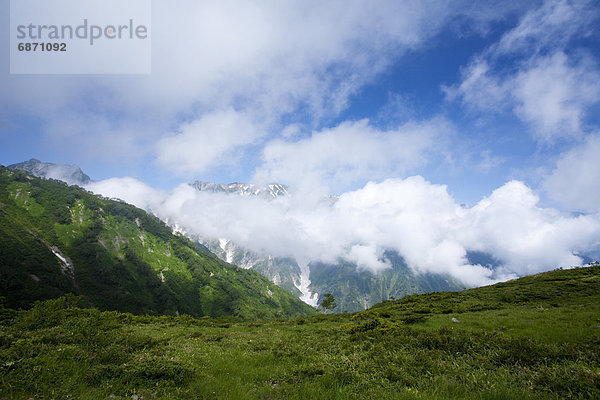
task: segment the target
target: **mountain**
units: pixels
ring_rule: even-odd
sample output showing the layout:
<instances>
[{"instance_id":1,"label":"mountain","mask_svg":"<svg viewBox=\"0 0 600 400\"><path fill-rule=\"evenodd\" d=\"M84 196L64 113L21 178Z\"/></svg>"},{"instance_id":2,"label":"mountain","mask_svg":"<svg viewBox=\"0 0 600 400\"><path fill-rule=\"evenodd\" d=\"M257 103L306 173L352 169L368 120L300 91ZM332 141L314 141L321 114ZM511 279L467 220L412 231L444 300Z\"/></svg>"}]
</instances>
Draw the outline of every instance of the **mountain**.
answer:
<instances>
[{"instance_id":1,"label":"mountain","mask_svg":"<svg viewBox=\"0 0 600 400\"><path fill-rule=\"evenodd\" d=\"M219 193L236 194L242 196L256 196L268 199L272 199L281 196L288 196L289 194L286 186L279 184L269 184L262 186L252 184L242 183L219 184L212 182L207 182L195 181L189 185L200 191L215 193Z\"/></svg>"},{"instance_id":2,"label":"mountain","mask_svg":"<svg viewBox=\"0 0 600 400\"><path fill-rule=\"evenodd\" d=\"M446 290L459 290L463 285L445 276L432 274L417 274L407 267L402 259L390 251L386 256L392 268L375 273L357 269L356 265L342 260L334 264L324 264L316 261L302 263L291 257L276 257L263 251L245 248L227 238L206 237L185 231L184 221L167 221L176 231L180 231L202 247L215 254L222 260L245 269L256 271L297 298L315 307L325 293L333 293L338 305L334 312L352 312L366 309L380 301L393 297L398 298L407 294ZM292 196L285 185L274 183L263 185L240 183L218 184L220 183L195 181L189 185L200 192L246 197L256 197L269 201L277 198ZM9 166L14 169L20 169L44 178L55 177L69 183L83 184L90 179L76 166L46 163L33 159L26 162ZM338 197L330 196L323 200L330 205L334 205ZM475 255L482 259L484 255ZM259 235L261 231L253 233Z\"/></svg>"},{"instance_id":3,"label":"mountain","mask_svg":"<svg viewBox=\"0 0 600 400\"><path fill-rule=\"evenodd\" d=\"M351 312L365 310L385 300L401 298L410 294L459 290L464 287L457 281L445 275L435 274L415 273L407 266L403 258L394 251L386 251L383 257L392 267L376 273L365 270L361 270L353 263L341 261L336 264L310 263L310 289L318 293L331 293L336 300L338 312Z\"/></svg>"},{"instance_id":4,"label":"mountain","mask_svg":"<svg viewBox=\"0 0 600 400\"><path fill-rule=\"evenodd\" d=\"M269 254L245 248L225 238L211 238L200 235L186 233L192 240L196 241L226 262L232 263L246 269L251 269L256 271L298 298L313 306L318 306L318 295L310 290L309 269L308 265L301 265L292 257L275 257ZM236 183L222 184L211 182L194 181L190 186L201 192L214 193L221 193L246 197L257 197L267 200L272 200L276 198L290 196L288 189L285 185L274 183L261 186L247 183Z\"/></svg>"},{"instance_id":5,"label":"mountain","mask_svg":"<svg viewBox=\"0 0 600 400\"><path fill-rule=\"evenodd\" d=\"M314 306L320 303L325 292L333 294L337 304L336 312L352 312L364 310L379 302L392 298L399 298L409 294L437 291L449 291L464 288L461 283L445 275L427 274L418 274L411 270L397 253L388 251L384 257L392 267L376 273L358 269L357 265L343 260L333 264L326 264L314 261L304 265L290 257L275 257L266 253L245 248L225 238L208 238L197 235L190 235L190 237L224 260L244 268L255 270L293 295ZM263 186L241 183L222 184L195 182L190 185L200 191L212 193L224 193L243 196L259 196L267 200L290 195L286 187L279 184ZM334 196L329 196L326 200L332 206L338 198Z\"/></svg>"},{"instance_id":6,"label":"mountain","mask_svg":"<svg viewBox=\"0 0 600 400\"><path fill-rule=\"evenodd\" d=\"M315 313L314 309L303 303L256 272L242 269L227 263L180 235L174 235L171 229L157 218L131 205L94 195L76 186L68 186L59 181L39 179L24 172L0 167L0 289L5 305L12 308L28 308L36 301L53 298L69 293L85 296L89 304L103 310L116 310L138 314L174 315L183 313L195 316L236 316L247 319L307 315Z\"/></svg>"},{"instance_id":7,"label":"mountain","mask_svg":"<svg viewBox=\"0 0 600 400\"><path fill-rule=\"evenodd\" d=\"M205 239L191 235L192 240L196 240L222 259L243 268L255 270L295 296L312 305L318 305L325 293L333 293L337 306L334 312L352 312L364 310L382 301L394 298L400 298L408 294L413 294L440 291L452 291L462 289L464 285L448 276L437 274L418 274L411 270L395 251L387 251L383 257L392 267L375 273L357 268L356 264L342 260L336 263L328 264L320 262L311 262L303 269L294 258L274 257L245 249L228 240L223 239L217 240Z\"/></svg>"},{"instance_id":8,"label":"mountain","mask_svg":"<svg viewBox=\"0 0 600 400\"><path fill-rule=\"evenodd\" d=\"M87 175L76 165L70 165L47 163L46 163L34 158L21 163L13 164L8 166L9 169L25 171L35 176L46 179L55 179L63 181L70 185L78 185L82 186L91 182L91 178Z\"/></svg>"},{"instance_id":9,"label":"mountain","mask_svg":"<svg viewBox=\"0 0 600 400\"><path fill-rule=\"evenodd\" d=\"M255 270L292 294L297 297L301 297L303 293L300 289L301 285L301 268L293 258L281 258L261 255L257 253L244 249L230 241L222 239L218 240L204 240L200 239L201 243L220 258L226 261L242 268Z\"/></svg>"}]
</instances>

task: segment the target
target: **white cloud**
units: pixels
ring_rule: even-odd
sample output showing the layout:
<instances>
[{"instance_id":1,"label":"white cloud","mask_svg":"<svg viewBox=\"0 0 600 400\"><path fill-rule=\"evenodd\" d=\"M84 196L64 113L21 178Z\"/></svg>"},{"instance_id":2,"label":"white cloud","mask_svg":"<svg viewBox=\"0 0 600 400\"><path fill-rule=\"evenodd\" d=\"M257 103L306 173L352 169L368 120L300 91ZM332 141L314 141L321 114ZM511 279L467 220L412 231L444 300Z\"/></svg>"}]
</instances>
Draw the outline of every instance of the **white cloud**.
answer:
<instances>
[{"instance_id":1,"label":"white cloud","mask_svg":"<svg viewBox=\"0 0 600 400\"><path fill-rule=\"evenodd\" d=\"M567 57L563 52L559 52L550 57L539 58L530 66L518 74L511 83L512 87L512 95L516 103L515 112L521 119L533 125L536 137L542 141L550 141L559 137L578 136L581 131L586 109L600 100L600 72L595 64L587 58L574 65L570 65Z\"/></svg>"},{"instance_id":2,"label":"white cloud","mask_svg":"<svg viewBox=\"0 0 600 400\"><path fill-rule=\"evenodd\" d=\"M498 54L503 54L519 52L535 53L547 48L564 47L574 36L587 36L593 29L593 23L599 14L592 1L582 0L571 1L563 0L547 0L539 8L531 10L522 17L517 26L503 36L492 51Z\"/></svg>"},{"instance_id":3,"label":"white cloud","mask_svg":"<svg viewBox=\"0 0 600 400\"><path fill-rule=\"evenodd\" d=\"M354 262L358 269L367 269L375 273L379 272L386 269L391 268L391 264L385 260L382 262L382 250L373 244L371 245L360 245L353 245L347 255L345 256L348 261Z\"/></svg>"},{"instance_id":4,"label":"white cloud","mask_svg":"<svg viewBox=\"0 0 600 400\"><path fill-rule=\"evenodd\" d=\"M371 179L381 179L386 176L403 174L412 169L423 164L437 151L442 150L444 142L454 131L448 122L442 119L435 119L427 122L411 122L390 130L380 130L370 125L368 120L352 122L344 122L333 128L311 133L310 137L294 140L275 140L266 144L263 153L263 164L257 169L254 180L262 182L274 181L285 182L296 188L328 193L332 191L338 193L350 186Z\"/></svg>"},{"instance_id":5,"label":"white cloud","mask_svg":"<svg viewBox=\"0 0 600 400\"><path fill-rule=\"evenodd\" d=\"M161 139L156 146L156 150L159 164L169 169L183 174L188 173L194 173L199 174L216 165L235 162L236 156L235 152L253 143L265 133L248 115L229 109L227 110L205 114L200 118L181 126L179 132L172 136Z\"/></svg>"},{"instance_id":6,"label":"white cloud","mask_svg":"<svg viewBox=\"0 0 600 400\"><path fill-rule=\"evenodd\" d=\"M287 112L302 102L314 112L322 113L325 108L339 108L349 94L384 68L398 54L421 45L440 29L450 12L449 6L435 2L410 3L391 1L384 2L377 7L358 1L338 1L322 2L288 1L241 2L237 1L199 2L192 0L153 2L152 41L153 62L151 75L146 76L118 77L35 77L27 80L17 76L3 76L9 88L15 89L4 93L3 100L12 106L17 104L46 113L75 104L84 96L108 94L96 107L110 110L147 111L177 113L202 104L217 108L229 107L241 100L267 111ZM55 101L44 102L46 95Z\"/></svg>"},{"instance_id":7,"label":"white cloud","mask_svg":"<svg viewBox=\"0 0 600 400\"><path fill-rule=\"evenodd\" d=\"M161 204L166 195L165 192L155 189L144 183L134 178L126 177L124 178L112 178L97 182L92 182L86 186L86 189L109 198L119 199L134 205L140 208L148 210L156 210L157 206Z\"/></svg>"},{"instance_id":8,"label":"white cloud","mask_svg":"<svg viewBox=\"0 0 600 400\"><path fill-rule=\"evenodd\" d=\"M451 87L445 86L442 88L449 100L461 99L466 105L474 109L482 110L503 109L503 102L507 95L507 88L500 83L499 79L492 75L488 61L481 59L476 59L466 68L462 72L462 82L457 87Z\"/></svg>"},{"instance_id":9,"label":"white cloud","mask_svg":"<svg viewBox=\"0 0 600 400\"><path fill-rule=\"evenodd\" d=\"M167 193L156 191L130 178L100 182L91 188L111 197L119 197L154 211L157 215L204 237L227 238L249 249L278 256L331 263L343 259L354 262L361 268L377 272L389 267L381 255L388 249L396 250L415 271L448 274L468 285L481 285L520 275L580 264L578 253L598 250L600 246L600 214L572 217L551 209L538 207L538 198L529 187L518 181L508 182L471 208L461 206L448 194L446 186L431 184L418 175L404 179L389 179L379 183L370 182L361 189L343 194L334 205L324 202L315 204L292 198L279 198L273 201L257 198L198 192L187 185L182 185ZM485 251L503 264L496 270L468 263L467 251Z\"/></svg>"},{"instance_id":10,"label":"white cloud","mask_svg":"<svg viewBox=\"0 0 600 400\"><path fill-rule=\"evenodd\" d=\"M589 212L600 212L600 166L600 133L587 136L584 142L568 151L560 157L554 170L545 179L542 185L550 197L563 206L573 210Z\"/></svg>"},{"instance_id":11,"label":"white cloud","mask_svg":"<svg viewBox=\"0 0 600 400\"><path fill-rule=\"evenodd\" d=\"M557 139L581 136L586 113L592 106L600 101L600 70L593 55L575 51L568 46L573 37L582 38L590 33L594 22L598 17L598 11L587 1L568 2L564 1L546 1L542 6L525 14L516 27L504 34L500 40L476 57L463 71L461 84L443 88L449 100L460 100L471 109L495 114L510 110L519 118L531 127L531 133L539 142L552 142Z\"/></svg>"},{"instance_id":12,"label":"white cloud","mask_svg":"<svg viewBox=\"0 0 600 400\"><path fill-rule=\"evenodd\" d=\"M538 198L524 183L517 181L511 181L499 188L468 211L465 223L460 229L462 242L471 249L488 252L503 262L508 269L521 274L537 272L559 266L565 267L580 264L581 260L575 253L592 250L599 245L600 233L600 216L584 216L576 217L566 216L553 209L538 208Z\"/></svg>"},{"instance_id":13,"label":"white cloud","mask_svg":"<svg viewBox=\"0 0 600 400\"><path fill-rule=\"evenodd\" d=\"M469 108L494 113L499 113L509 108L523 121L531 126L534 137L542 142L551 142L559 138L580 136L586 112L590 107L600 101L600 71L594 61L587 56L581 57L578 61L570 60L564 53L559 51L550 56L541 56L523 64L518 73L503 78L495 74L486 60L479 60L470 65L464 72L462 82L456 87L443 87L449 100L460 98Z\"/></svg>"},{"instance_id":14,"label":"white cloud","mask_svg":"<svg viewBox=\"0 0 600 400\"><path fill-rule=\"evenodd\" d=\"M466 263L466 250L453 240L453 227L460 221L463 210L449 195L445 186L431 184L419 176L403 179L389 179L379 184L369 183L362 189L342 195L332 210L334 230L332 241L341 240L351 243L375 243L378 249L393 249L403 256L409 266L418 271L425 272L448 273L470 284L488 282L492 271L482 271L480 267L470 268L471 274L464 273L463 268ZM376 265L374 270L381 269Z\"/></svg>"}]
</instances>

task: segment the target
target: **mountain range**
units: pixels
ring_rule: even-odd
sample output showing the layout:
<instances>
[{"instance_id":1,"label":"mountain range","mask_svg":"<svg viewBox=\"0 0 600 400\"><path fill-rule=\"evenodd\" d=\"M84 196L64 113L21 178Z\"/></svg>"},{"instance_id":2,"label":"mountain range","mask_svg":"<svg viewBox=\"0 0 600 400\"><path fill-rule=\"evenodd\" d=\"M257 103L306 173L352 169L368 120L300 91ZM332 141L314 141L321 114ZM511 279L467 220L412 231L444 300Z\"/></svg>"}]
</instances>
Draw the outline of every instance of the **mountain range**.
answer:
<instances>
[{"instance_id":1,"label":"mountain range","mask_svg":"<svg viewBox=\"0 0 600 400\"><path fill-rule=\"evenodd\" d=\"M241 267L255 270L307 303L315 306L321 302L324 294L329 293L333 294L338 306L336 312L352 312L364 310L379 302L393 298L400 298L408 294L422 293L436 291L460 290L464 287L461 283L445 275L435 274L418 274L408 267L400 255L392 251L387 251L383 256L391 268L375 273L365 270L360 270L356 264L341 260L336 263L330 264L314 261L303 264L292 257L277 257L257 250L245 248L226 238L206 238L199 235L189 235L192 239L197 241L222 259ZM270 200L284 196L292 196L287 188L279 183L262 186L240 183L223 184L195 182L190 185L198 191L243 196L257 196ZM330 195L327 200L332 206L338 198Z\"/></svg>"},{"instance_id":2,"label":"mountain range","mask_svg":"<svg viewBox=\"0 0 600 400\"><path fill-rule=\"evenodd\" d=\"M69 186L60 181L35 177L26 172L0 167L0 285L2 301L9 308L28 308L36 301L57 297L69 293L83 296L90 305L103 310L115 310L137 314L209 316L213 317L234 316L246 319L309 315L317 312L256 272L228 264L182 235L173 234L172 229L157 218L131 205L92 194L77 186ZM33 171L52 171L41 166Z\"/></svg>"},{"instance_id":3,"label":"mountain range","mask_svg":"<svg viewBox=\"0 0 600 400\"><path fill-rule=\"evenodd\" d=\"M258 249L244 248L228 238L207 237L201 234L188 233L185 228L185 221L168 221L172 228L179 229L193 241L214 254L224 261L259 273L294 296L313 306L317 306L325 293L333 293L338 307L333 311L338 312L344 311L351 312L363 310L381 301L393 298L400 298L407 294L449 290L458 290L464 287L461 283L445 275L427 274L418 274L408 267L400 255L391 251L385 252L384 259L392 267L376 273L359 269L356 265L340 259L338 263L326 264L316 261L300 262L292 257L278 257ZM274 183L263 185L240 183L221 184L212 182L193 181L190 186L201 192L246 197L257 197L267 201L292 195L285 185ZM77 184L82 186L92 181L78 166L46 163L34 159L8 167L12 169L23 170L40 177L58 179L70 184ZM337 200L336 196L329 196L326 200L332 206Z\"/></svg>"}]
</instances>

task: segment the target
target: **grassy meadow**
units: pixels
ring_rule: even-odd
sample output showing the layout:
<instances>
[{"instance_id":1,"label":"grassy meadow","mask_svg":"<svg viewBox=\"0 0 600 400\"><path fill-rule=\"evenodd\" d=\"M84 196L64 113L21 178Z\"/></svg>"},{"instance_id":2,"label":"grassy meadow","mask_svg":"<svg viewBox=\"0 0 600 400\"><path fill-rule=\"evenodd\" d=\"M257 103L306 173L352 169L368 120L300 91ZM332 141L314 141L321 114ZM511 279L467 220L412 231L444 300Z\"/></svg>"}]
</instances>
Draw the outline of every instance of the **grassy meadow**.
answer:
<instances>
[{"instance_id":1,"label":"grassy meadow","mask_svg":"<svg viewBox=\"0 0 600 400\"><path fill-rule=\"evenodd\" d=\"M600 399L600 266L567 270L558 270L492 286L464 291L416 295L382 303L367 311L353 314L332 314L283 320L252 320L141 316L82 308L78 298L70 296L38 303L27 312L2 309L0 329L0 399L384 399Z\"/></svg>"}]
</instances>

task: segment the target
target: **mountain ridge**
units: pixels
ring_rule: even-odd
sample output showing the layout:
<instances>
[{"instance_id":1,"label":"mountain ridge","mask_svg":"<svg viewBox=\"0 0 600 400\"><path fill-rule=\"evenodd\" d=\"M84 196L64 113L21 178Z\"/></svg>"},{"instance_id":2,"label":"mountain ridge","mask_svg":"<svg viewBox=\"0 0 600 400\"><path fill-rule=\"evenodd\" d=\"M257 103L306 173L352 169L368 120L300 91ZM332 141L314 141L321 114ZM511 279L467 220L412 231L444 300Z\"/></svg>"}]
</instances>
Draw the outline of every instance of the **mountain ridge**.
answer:
<instances>
[{"instance_id":1,"label":"mountain ridge","mask_svg":"<svg viewBox=\"0 0 600 400\"><path fill-rule=\"evenodd\" d=\"M139 314L188 314L194 316L219 316L230 315L248 319L260 317L275 318L280 316L309 315L315 311L257 273L245 270L226 263L181 235L173 235L171 229L157 218L129 204L108 199L90 193L76 186L69 186L61 182L34 177L25 172L0 168L0 286L8 306L27 308L36 301L71 293L85 296L90 303L103 310L117 310Z\"/></svg>"},{"instance_id":2,"label":"mountain ridge","mask_svg":"<svg viewBox=\"0 0 600 400\"><path fill-rule=\"evenodd\" d=\"M461 284L447 277L430 274L418 274L405 266L402 258L394 257L389 269L375 273L360 271L356 265L343 260L332 264L326 264L316 261L300 262L292 257L276 256L265 251L243 247L227 238L206 237L201 234L194 234L187 230L183 222L167 220L167 224L171 226L174 232L180 232L218 256L222 260L258 272L299 299L312 306L317 306L325 293L333 293L336 297L339 306L335 312L347 311L351 312L363 310L380 301L413 293L420 293L433 290L457 290L462 288ZM288 187L279 183L273 183L262 185L236 182L225 184L197 180L187 185L202 193L261 199L267 201L293 196ZM331 207L337 201L337 197L331 195L324 199ZM41 163L59 166L60 164Z\"/></svg>"},{"instance_id":3,"label":"mountain ridge","mask_svg":"<svg viewBox=\"0 0 600 400\"><path fill-rule=\"evenodd\" d=\"M222 259L248 269L253 269L309 304L315 306L320 303L325 292L333 294L337 301L338 307L333 312L353 312L365 310L376 303L391 298L398 298L408 294L423 293L429 291L439 291L458 290L464 288L461 283L444 275L416 273L406 265L402 257L394 252L386 252L386 258L392 268L377 272L361 271L356 264L343 260L328 264L317 261L312 261L302 264L292 257L277 257L262 251L245 248L226 238L215 238L198 235L189 235L193 240L197 241ZM255 196L265 198L261 192L253 192L244 188L248 187L255 188L255 185L238 183L224 184L211 183L206 185L192 185L196 190L212 193L219 193L228 189L227 195L239 195L243 197ZM336 196L328 196L330 206L335 203Z\"/></svg>"}]
</instances>

